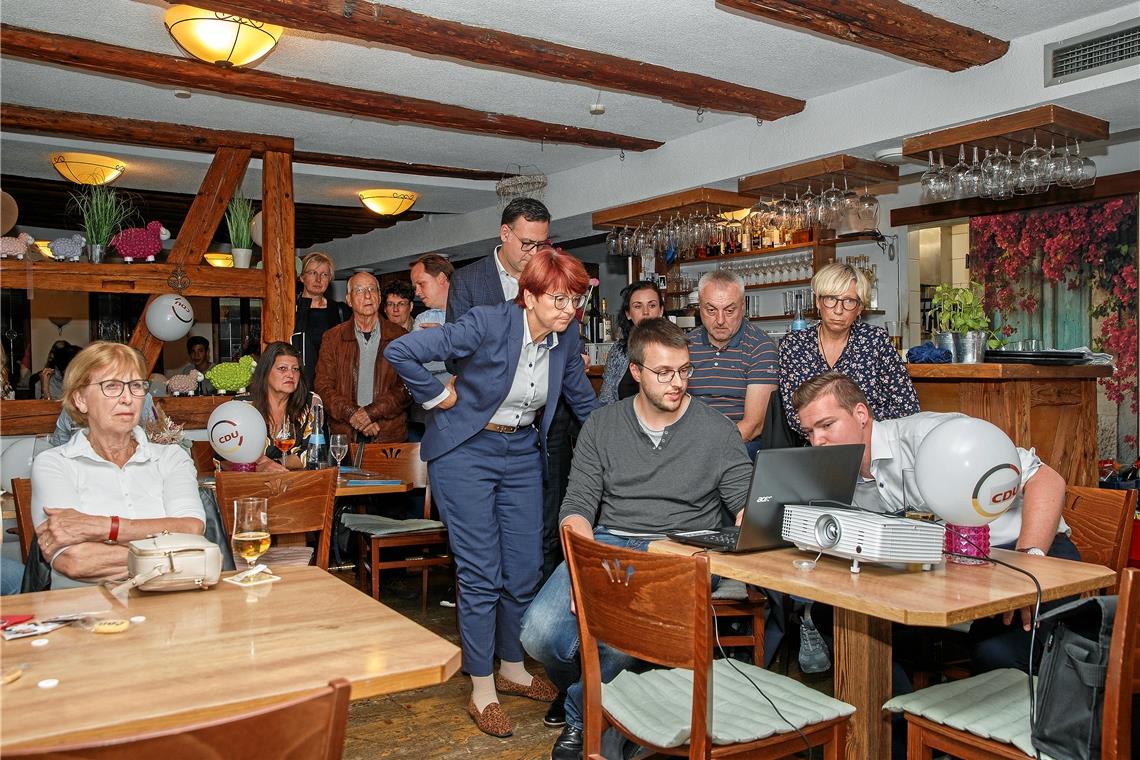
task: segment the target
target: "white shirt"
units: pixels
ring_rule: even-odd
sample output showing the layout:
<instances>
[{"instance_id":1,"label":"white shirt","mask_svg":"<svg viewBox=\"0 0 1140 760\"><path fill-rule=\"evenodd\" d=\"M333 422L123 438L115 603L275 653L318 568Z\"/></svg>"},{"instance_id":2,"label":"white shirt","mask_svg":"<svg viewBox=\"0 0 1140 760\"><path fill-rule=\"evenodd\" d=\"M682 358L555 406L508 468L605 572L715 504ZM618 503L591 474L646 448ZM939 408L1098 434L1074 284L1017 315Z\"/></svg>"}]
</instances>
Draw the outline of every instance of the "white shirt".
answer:
<instances>
[{"instance_id":1,"label":"white shirt","mask_svg":"<svg viewBox=\"0 0 1140 760\"><path fill-rule=\"evenodd\" d=\"M966 415L955 413L921 412L907 417L873 422L871 441L871 464L872 480L861 480L855 489L854 503L862 508L880 512L896 512L908 508L926 510L925 501L918 490L913 471L919 447L926 435L943 422ZM1024 487L1043 463L1033 449L1027 450L1017 447L1021 477L1021 489L1014 501L1013 506L990 524L990 545L995 546L1014 543L1020 534ZM1057 531L1067 533L1068 529L1062 519Z\"/></svg>"},{"instance_id":2,"label":"white shirt","mask_svg":"<svg viewBox=\"0 0 1140 760\"><path fill-rule=\"evenodd\" d=\"M136 426L132 433L139 446L124 467L120 468L98 456L89 442L87 429L81 430L65 444L43 452L35 458L32 469L32 522L37 526L46 519L45 507L71 508L90 515L110 516L117 515L130 519L174 518L193 517L205 524L205 514L198 490L196 470L190 457L181 446L153 444L147 440L141 427ZM87 585L52 571L52 589Z\"/></svg>"},{"instance_id":3,"label":"white shirt","mask_svg":"<svg viewBox=\"0 0 1140 760\"><path fill-rule=\"evenodd\" d=\"M493 256L499 276L500 282L505 296L504 301L512 301L518 296L518 282L517 278L509 273L502 264L498 255L502 245L495 247Z\"/></svg>"}]
</instances>

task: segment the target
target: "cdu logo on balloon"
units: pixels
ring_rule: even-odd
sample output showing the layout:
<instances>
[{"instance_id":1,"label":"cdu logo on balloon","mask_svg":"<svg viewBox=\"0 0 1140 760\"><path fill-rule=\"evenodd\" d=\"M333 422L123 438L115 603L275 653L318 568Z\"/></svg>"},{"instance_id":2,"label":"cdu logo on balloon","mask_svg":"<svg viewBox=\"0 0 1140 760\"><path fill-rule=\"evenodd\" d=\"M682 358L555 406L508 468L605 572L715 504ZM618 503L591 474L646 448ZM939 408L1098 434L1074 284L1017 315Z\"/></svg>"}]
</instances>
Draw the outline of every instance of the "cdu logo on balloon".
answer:
<instances>
[{"instance_id":1,"label":"cdu logo on balloon","mask_svg":"<svg viewBox=\"0 0 1140 760\"><path fill-rule=\"evenodd\" d=\"M218 453L225 455L235 453L241 448L244 438L238 429L235 421L223 419L215 423L210 430L210 439Z\"/></svg>"},{"instance_id":2,"label":"cdu logo on balloon","mask_svg":"<svg viewBox=\"0 0 1140 760\"><path fill-rule=\"evenodd\" d=\"M1010 463L1003 463L988 470L975 484L972 496L972 506L978 514L988 518L995 518L1013 506L1013 502L1020 490L1021 482L1021 473L1018 467Z\"/></svg>"}]
</instances>

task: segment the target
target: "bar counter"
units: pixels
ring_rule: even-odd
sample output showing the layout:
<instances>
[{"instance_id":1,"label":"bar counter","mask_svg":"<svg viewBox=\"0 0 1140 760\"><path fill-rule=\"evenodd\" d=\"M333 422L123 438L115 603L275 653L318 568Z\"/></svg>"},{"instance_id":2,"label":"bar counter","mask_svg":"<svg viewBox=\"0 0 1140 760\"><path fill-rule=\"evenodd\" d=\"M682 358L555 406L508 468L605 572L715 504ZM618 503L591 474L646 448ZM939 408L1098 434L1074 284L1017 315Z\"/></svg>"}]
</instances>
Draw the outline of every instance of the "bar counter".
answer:
<instances>
[{"instance_id":1,"label":"bar counter","mask_svg":"<svg viewBox=\"0 0 1140 760\"><path fill-rule=\"evenodd\" d=\"M1061 474L1069 485L1094 487L1097 483L1096 461L1097 443L1097 379L1111 374L1111 367L1103 365L1050 366L1022 364L983 363L979 364L906 364L916 389L922 411L960 412L992 422L1008 434L1016 445L1026 448L1035 447L1040 458Z\"/></svg>"}]
</instances>

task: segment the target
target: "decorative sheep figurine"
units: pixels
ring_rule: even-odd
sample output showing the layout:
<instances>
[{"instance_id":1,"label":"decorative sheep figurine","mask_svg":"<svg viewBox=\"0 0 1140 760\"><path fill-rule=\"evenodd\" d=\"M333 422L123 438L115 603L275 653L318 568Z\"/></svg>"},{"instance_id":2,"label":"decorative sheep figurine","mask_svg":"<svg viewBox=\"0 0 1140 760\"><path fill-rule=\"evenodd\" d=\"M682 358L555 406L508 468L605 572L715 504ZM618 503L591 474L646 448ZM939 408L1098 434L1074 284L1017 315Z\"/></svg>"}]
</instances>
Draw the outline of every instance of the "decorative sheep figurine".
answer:
<instances>
[{"instance_id":1,"label":"decorative sheep figurine","mask_svg":"<svg viewBox=\"0 0 1140 760\"><path fill-rule=\"evenodd\" d=\"M86 241L85 237L80 234L75 234L69 237L60 238L50 242L48 247L55 259L61 261L78 261L83 252Z\"/></svg>"},{"instance_id":2,"label":"decorative sheep figurine","mask_svg":"<svg viewBox=\"0 0 1140 760\"><path fill-rule=\"evenodd\" d=\"M0 237L0 258L12 257L22 260L28 252L28 249L34 241L33 237L27 233L21 233L17 236L13 237Z\"/></svg>"},{"instance_id":3,"label":"decorative sheep figurine","mask_svg":"<svg viewBox=\"0 0 1140 760\"><path fill-rule=\"evenodd\" d=\"M201 372L195 371L170 377L166 383L168 393L174 396L179 396L183 395L192 396L196 394L198 383L203 380L204 376Z\"/></svg>"},{"instance_id":4,"label":"decorative sheep figurine","mask_svg":"<svg viewBox=\"0 0 1140 760\"><path fill-rule=\"evenodd\" d=\"M227 392L244 392L249 384L256 364L252 356L245 355L235 362L217 363L205 372L205 376L214 386L218 391Z\"/></svg>"},{"instance_id":5,"label":"decorative sheep figurine","mask_svg":"<svg viewBox=\"0 0 1140 760\"><path fill-rule=\"evenodd\" d=\"M156 254L162 250L162 241L170 239L170 232L157 221L152 221L143 228L129 228L121 230L111 239L110 243L122 257L128 263L136 259L143 259L148 262L154 262Z\"/></svg>"}]
</instances>

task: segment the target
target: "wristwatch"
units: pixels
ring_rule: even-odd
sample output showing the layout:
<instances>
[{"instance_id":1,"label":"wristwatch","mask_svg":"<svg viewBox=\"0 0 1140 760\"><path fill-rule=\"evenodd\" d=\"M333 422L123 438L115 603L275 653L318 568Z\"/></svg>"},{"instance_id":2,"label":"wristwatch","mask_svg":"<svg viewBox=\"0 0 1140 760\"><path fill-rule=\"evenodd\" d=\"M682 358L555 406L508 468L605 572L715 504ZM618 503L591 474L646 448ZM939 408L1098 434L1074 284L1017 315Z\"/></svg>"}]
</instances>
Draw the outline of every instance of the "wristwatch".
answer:
<instances>
[{"instance_id":1,"label":"wristwatch","mask_svg":"<svg viewBox=\"0 0 1140 760\"><path fill-rule=\"evenodd\" d=\"M1017 551L1025 553L1029 555L1036 556L1046 556L1046 552L1041 549L1037 547L1028 547L1024 548L1017 549Z\"/></svg>"}]
</instances>

